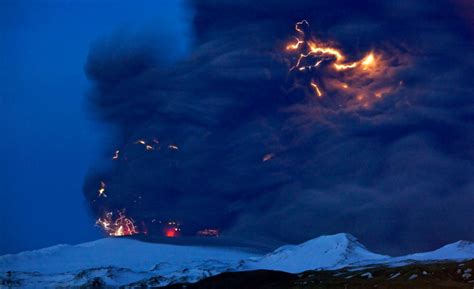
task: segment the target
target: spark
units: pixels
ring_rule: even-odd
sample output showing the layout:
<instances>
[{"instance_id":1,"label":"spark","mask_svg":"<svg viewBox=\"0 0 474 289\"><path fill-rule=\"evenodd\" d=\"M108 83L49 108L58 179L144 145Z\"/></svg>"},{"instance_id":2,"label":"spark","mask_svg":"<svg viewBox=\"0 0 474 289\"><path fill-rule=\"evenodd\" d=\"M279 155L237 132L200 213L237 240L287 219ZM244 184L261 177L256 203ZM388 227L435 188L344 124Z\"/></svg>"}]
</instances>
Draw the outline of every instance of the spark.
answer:
<instances>
[{"instance_id":1,"label":"spark","mask_svg":"<svg viewBox=\"0 0 474 289\"><path fill-rule=\"evenodd\" d=\"M120 151L118 150L116 150L114 156L113 155L112 159L115 160L119 158L119 155Z\"/></svg>"},{"instance_id":2,"label":"spark","mask_svg":"<svg viewBox=\"0 0 474 289\"><path fill-rule=\"evenodd\" d=\"M141 139L135 142L135 144L139 144L144 145L146 150L149 151L153 150L156 148L152 145L148 144L145 140ZM153 139L154 144L159 142L155 139Z\"/></svg>"},{"instance_id":3,"label":"spark","mask_svg":"<svg viewBox=\"0 0 474 289\"><path fill-rule=\"evenodd\" d=\"M105 193L106 184L102 181L100 183L100 188L98 190L98 196L101 197L107 197L107 195Z\"/></svg>"},{"instance_id":4,"label":"spark","mask_svg":"<svg viewBox=\"0 0 474 289\"><path fill-rule=\"evenodd\" d=\"M173 150L179 150L179 147L175 145L171 144L167 147Z\"/></svg>"},{"instance_id":5,"label":"spark","mask_svg":"<svg viewBox=\"0 0 474 289\"><path fill-rule=\"evenodd\" d=\"M195 234L202 237L219 237L219 230L217 229L202 229L204 230L200 230Z\"/></svg>"},{"instance_id":6,"label":"spark","mask_svg":"<svg viewBox=\"0 0 474 289\"><path fill-rule=\"evenodd\" d=\"M262 159L262 162L265 162L271 160L274 156L274 154L273 153L269 153L269 154L264 155Z\"/></svg>"}]
</instances>

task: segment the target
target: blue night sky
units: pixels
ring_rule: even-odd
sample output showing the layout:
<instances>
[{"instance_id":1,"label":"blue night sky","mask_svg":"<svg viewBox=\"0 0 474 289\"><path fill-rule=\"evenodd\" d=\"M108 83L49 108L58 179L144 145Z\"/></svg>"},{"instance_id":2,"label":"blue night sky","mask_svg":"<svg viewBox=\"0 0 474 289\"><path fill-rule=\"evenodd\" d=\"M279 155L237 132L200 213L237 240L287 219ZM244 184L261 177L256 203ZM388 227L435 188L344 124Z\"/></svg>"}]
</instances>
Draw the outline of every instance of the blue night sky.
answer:
<instances>
[{"instance_id":1,"label":"blue night sky","mask_svg":"<svg viewBox=\"0 0 474 289\"><path fill-rule=\"evenodd\" d=\"M107 139L102 127L91 119L85 108L85 94L89 86L84 71L84 66L91 43L124 27L128 29L143 29L152 32L166 27L182 34L182 39L187 37L183 10L178 1L146 1L137 6L121 1L8 1L0 3L0 52L1 56L0 85L0 106L2 138L0 145L1 154L0 179L0 254L10 253L62 243L76 243L101 237L100 231L94 225L94 217L89 213L82 191L83 179L92 162L98 157ZM182 41L173 52L173 59L185 53L186 40Z\"/></svg>"}]
</instances>

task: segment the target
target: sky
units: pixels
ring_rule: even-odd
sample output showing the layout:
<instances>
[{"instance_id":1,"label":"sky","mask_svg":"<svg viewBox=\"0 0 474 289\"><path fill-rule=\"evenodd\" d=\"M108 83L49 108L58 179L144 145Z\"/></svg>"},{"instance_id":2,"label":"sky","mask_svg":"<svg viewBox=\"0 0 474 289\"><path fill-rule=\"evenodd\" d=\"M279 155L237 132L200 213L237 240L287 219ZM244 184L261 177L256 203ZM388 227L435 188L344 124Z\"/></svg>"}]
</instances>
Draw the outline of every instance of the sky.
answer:
<instances>
[{"instance_id":1,"label":"sky","mask_svg":"<svg viewBox=\"0 0 474 289\"><path fill-rule=\"evenodd\" d=\"M116 223L131 219L137 225L126 233L147 233L149 237L163 236L162 224L178 222L183 237L194 236L207 229L218 230L222 236L276 244L299 243L323 234L351 233L372 250L392 255L433 249L460 239L473 240L474 175L473 44L472 12L469 1L453 0L348 1L196 0L185 2L148 2L142 6L131 6L118 2L65 2L7 4L2 11L2 35L8 44L1 47L8 69L2 72L2 106L7 142L1 143L6 165L2 178L2 226L7 237L0 240L4 253L68 242L72 243L100 237L93 225L95 218ZM104 228L109 233L125 223Z\"/></svg>"},{"instance_id":2,"label":"sky","mask_svg":"<svg viewBox=\"0 0 474 289\"><path fill-rule=\"evenodd\" d=\"M186 14L178 1L144 1L137 5L120 1L2 1L0 5L0 49L2 69L0 73L0 114L3 137L0 146L2 153L0 171L0 254L11 253L53 245L59 243L76 243L100 238L103 234L94 226L95 218L91 214L82 192L83 179L87 171L100 154L109 137L103 133L105 126L95 121L86 108L85 95L90 86L84 71L84 65L90 48L93 43L125 29L131 33L146 31L151 34L164 29L169 29L182 36L170 58L172 60L184 55L189 35L185 23Z\"/></svg>"}]
</instances>

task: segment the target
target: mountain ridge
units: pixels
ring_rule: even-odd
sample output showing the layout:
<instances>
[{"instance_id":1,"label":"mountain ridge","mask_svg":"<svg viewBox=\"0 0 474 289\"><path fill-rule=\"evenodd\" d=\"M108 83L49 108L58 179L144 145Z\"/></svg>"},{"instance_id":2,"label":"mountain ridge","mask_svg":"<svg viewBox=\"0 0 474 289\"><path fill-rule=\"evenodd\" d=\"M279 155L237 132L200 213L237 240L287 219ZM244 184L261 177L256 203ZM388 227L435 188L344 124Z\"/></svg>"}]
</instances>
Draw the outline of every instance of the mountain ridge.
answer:
<instances>
[{"instance_id":1,"label":"mountain ridge","mask_svg":"<svg viewBox=\"0 0 474 289\"><path fill-rule=\"evenodd\" d=\"M79 286L88 284L94 279L99 279L106 285L119 286L151 280L149 286L163 286L176 283L191 283L224 272L262 270L262 269L296 273L311 270L334 270L344 268L358 268L377 265L396 267L417 262L432 262L442 260L461 260L474 259L474 243L469 241L458 241L444 246L436 250L395 257L371 252L352 235L345 233L321 236L297 245L284 245L267 254L258 254L244 248L227 247L194 246L148 243L126 238L107 238L76 245L63 244L41 249L0 256L0 283L20 282L21 287L40 287Z\"/></svg>"}]
</instances>

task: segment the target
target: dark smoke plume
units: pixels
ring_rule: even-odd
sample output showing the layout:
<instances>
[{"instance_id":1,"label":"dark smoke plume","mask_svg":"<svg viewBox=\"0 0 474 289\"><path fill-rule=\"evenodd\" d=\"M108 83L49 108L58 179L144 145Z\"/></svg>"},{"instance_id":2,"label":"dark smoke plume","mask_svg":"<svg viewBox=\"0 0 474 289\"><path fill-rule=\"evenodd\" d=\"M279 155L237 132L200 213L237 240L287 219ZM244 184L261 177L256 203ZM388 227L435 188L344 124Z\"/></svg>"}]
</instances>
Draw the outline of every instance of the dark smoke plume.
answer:
<instances>
[{"instance_id":1,"label":"dark smoke plume","mask_svg":"<svg viewBox=\"0 0 474 289\"><path fill-rule=\"evenodd\" d=\"M163 59L173 50L170 39L138 41L122 36L97 44L90 52L85 69L94 86L89 95L91 109L103 121L113 125L119 134L104 161L108 166L97 165L85 181L84 190L93 212L99 218L105 211L124 209L138 223L144 223L151 234L163 234L160 230L152 230L155 220L177 220L181 222L184 235L193 235L203 228L219 228L224 235L252 238L269 238L285 242L300 242L324 233L351 232L372 248L392 253L433 248L444 243L461 239L473 239L474 169L473 43L468 25L457 13L463 8L461 1L344 1L196 0L189 4L194 13L194 45L188 58L172 65ZM315 37L335 42L355 60L371 49L409 57L411 63L388 62L388 80L404 84L368 108L352 107L349 99L333 104L330 94L320 100L298 84L298 77L288 71L293 60L284 49L295 34L294 24L301 19L307 19ZM97 192L102 181L106 184L106 197L99 198ZM119 150L118 159L111 159L115 150Z\"/></svg>"}]
</instances>

